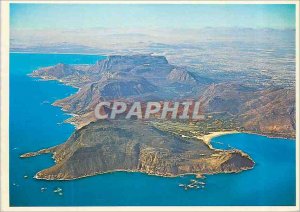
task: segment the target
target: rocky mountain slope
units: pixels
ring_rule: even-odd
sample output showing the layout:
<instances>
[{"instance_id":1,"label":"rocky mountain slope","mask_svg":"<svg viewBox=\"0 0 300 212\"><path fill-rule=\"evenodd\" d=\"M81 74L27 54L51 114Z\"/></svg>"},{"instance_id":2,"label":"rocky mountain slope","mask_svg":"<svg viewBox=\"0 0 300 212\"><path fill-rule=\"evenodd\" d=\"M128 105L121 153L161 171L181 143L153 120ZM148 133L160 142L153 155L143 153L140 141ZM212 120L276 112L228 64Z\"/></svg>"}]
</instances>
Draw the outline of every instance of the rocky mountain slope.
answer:
<instances>
[{"instance_id":1,"label":"rocky mountain slope","mask_svg":"<svg viewBox=\"0 0 300 212\"><path fill-rule=\"evenodd\" d=\"M121 56L116 55L112 56L108 56L106 59L95 62L97 64L89 65L75 65L59 64L52 66L39 69L33 72L30 76L41 78L48 80L58 80L69 85L80 88L85 86L93 82L96 82L100 80L109 74L113 74L118 72L130 76L137 76L144 77L148 79L157 82L160 78L165 79L168 74L175 67L172 65L170 65L164 56L141 55Z\"/></svg>"},{"instance_id":2,"label":"rocky mountain slope","mask_svg":"<svg viewBox=\"0 0 300 212\"><path fill-rule=\"evenodd\" d=\"M224 112L235 119L239 121L241 126L248 131L276 136L291 137L295 137L295 91L291 89L274 87L261 88L254 85L249 86L233 83L218 83L211 79L199 75L188 70L184 67L180 67L169 64L165 57L161 56L145 55L133 55L129 56L110 56L103 60L99 61L93 65L70 65L60 64L50 67L42 68L33 72L31 76L51 80L58 80L69 85L80 87L80 90L75 94L64 99L56 101L54 105L61 107L66 111L70 113L80 115L68 121L75 124L79 128L95 120L93 116L93 110L97 103L104 100L119 99L136 99L148 101L167 100L196 99L200 99L202 108L205 113L220 113Z\"/></svg>"},{"instance_id":3,"label":"rocky mountain slope","mask_svg":"<svg viewBox=\"0 0 300 212\"><path fill-rule=\"evenodd\" d=\"M57 80L69 85L81 88L78 92L64 99L56 101L53 105L61 107L66 112L79 115L69 120L71 123L75 123L78 128L83 126L94 120L93 112L96 106L100 101L116 99L131 99L132 102L135 99L147 101L170 100L195 96L201 90L208 86L211 80L207 78L200 77L195 73L188 71L182 67L177 67L168 63L165 57L161 56L143 55L134 55L130 56L109 56L105 59L97 62L93 65L70 65L60 64L50 67L42 68L33 72L30 76L41 78L48 80Z\"/></svg>"},{"instance_id":4,"label":"rocky mountain slope","mask_svg":"<svg viewBox=\"0 0 300 212\"><path fill-rule=\"evenodd\" d=\"M213 84L209 86L200 98L203 108L206 113L220 113L225 112L234 117L240 122L242 127L247 131L259 133L274 136L291 137L295 137L295 90L283 88L270 88L265 90L261 90L251 87L227 83L229 84Z\"/></svg>"},{"instance_id":5,"label":"rocky mountain slope","mask_svg":"<svg viewBox=\"0 0 300 212\"><path fill-rule=\"evenodd\" d=\"M273 136L287 137L291 137L295 138L296 124L295 90L281 88L283 89L276 89L256 92L257 98L248 100L243 106L243 113L238 116L239 120L243 123L244 128L249 131L261 133Z\"/></svg>"},{"instance_id":6,"label":"rocky mountain slope","mask_svg":"<svg viewBox=\"0 0 300 212\"><path fill-rule=\"evenodd\" d=\"M179 82L196 83L197 81L197 79L195 75L188 71L180 69L175 68L168 74L167 79L172 81Z\"/></svg>"},{"instance_id":7,"label":"rocky mountain slope","mask_svg":"<svg viewBox=\"0 0 300 212\"><path fill-rule=\"evenodd\" d=\"M22 157L34 156L41 153L52 153L56 163L53 167L43 170L36 174L36 178L40 179L55 180L62 180L79 178L103 173L117 171L121 170L126 171L133 171L162 176L175 176L190 173L194 173L200 176L207 174L239 172L245 170L253 168L254 164L253 160L246 154L237 150L231 150L225 151L212 149L205 143L201 140L189 139L184 139L180 137L160 130L147 123L139 121L117 120L111 121L99 121L88 125L77 131L69 138L67 142L56 147L36 153L30 153Z\"/></svg>"},{"instance_id":8,"label":"rocky mountain slope","mask_svg":"<svg viewBox=\"0 0 300 212\"><path fill-rule=\"evenodd\" d=\"M105 101L109 100L126 98L131 97L141 97L145 94L149 94L154 92L158 90L156 86L152 84L142 77L136 77L132 76L128 77L119 76L115 74L110 77L103 77L100 81L92 83L84 87L77 93L64 99L56 101L53 105L62 107L65 111L78 114L81 114L93 111L97 103L101 101Z\"/></svg>"}]
</instances>

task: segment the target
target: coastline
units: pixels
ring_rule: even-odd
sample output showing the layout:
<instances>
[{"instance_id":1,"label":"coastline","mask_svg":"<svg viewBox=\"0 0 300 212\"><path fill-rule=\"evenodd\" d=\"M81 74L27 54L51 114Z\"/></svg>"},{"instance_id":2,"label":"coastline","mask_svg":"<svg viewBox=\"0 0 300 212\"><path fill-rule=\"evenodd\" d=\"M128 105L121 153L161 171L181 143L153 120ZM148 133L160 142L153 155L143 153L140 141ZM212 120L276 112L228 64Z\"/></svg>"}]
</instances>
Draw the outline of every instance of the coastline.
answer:
<instances>
[{"instance_id":1,"label":"coastline","mask_svg":"<svg viewBox=\"0 0 300 212\"><path fill-rule=\"evenodd\" d=\"M38 180L53 181L70 181L95 176L97 175L110 174L117 172L136 173L140 173L145 174L151 176L163 177L168 178L174 178L189 175L193 175L198 179L202 179L206 178L206 175L227 174L236 174L245 171L253 169L256 163L255 162L251 157L240 150L231 150L228 152L233 153L239 153L246 157L253 162L254 165L251 167L242 167L238 170L234 170L230 171L226 170L220 171L202 172L204 173L198 172L190 172L174 174L168 173L158 173L148 172L144 170L135 169L129 170L131 169L116 169L105 171L96 172L89 174L82 175L82 176L66 178L56 178L51 176L50 178L37 176L44 170L39 171L35 174L33 178ZM32 152L26 153L21 155L20 158L26 158L35 157L44 154L51 154L54 161L54 164L58 164L57 163L54 157L55 153L55 148L59 146L58 144L57 146L51 147L47 149L43 149L36 152Z\"/></svg>"},{"instance_id":2,"label":"coastline","mask_svg":"<svg viewBox=\"0 0 300 212\"><path fill-rule=\"evenodd\" d=\"M210 143L213 138L218 137L224 135L230 134L234 134L243 133L235 130L231 130L233 131L223 131L213 132L209 132L211 133L203 136L196 137L199 139L203 140L207 145L211 146L211 144Z\"/></svg>"},{"instance_id":3,"label":"coastline","mask_svg":"<svg viewBox=\"0 0 300 212\"><path fill-rule=\"evenodd\" d=\"M207 175L227 174L236 174L240 173L244 171L250 170L254 168L254 166L250 168L244 168L244 167L239 170L231 171L223 171L221 172L215 171L208 173L196 173L190 172L179 174L168 174L160 173L162 174L148 172L136 169L131 170L129 169L117 169L101 172L96 172L91 174L87 174L82 176L69 178L53 178L39 177L38 175L42 170L36 173L33 177L33 178L38 180L53 181L69 181L78 180L89 177L106 174L112 174L117 172L132 173L137 173L144 174L149 176L153 176L167 178L175 178L189 175L193 175L196 179L205 179ZM255 166L255 162L249 157L253 162ZM47 154L53 154L51 153L44 153Z\"/></svg>"},{"instance_id":4,"label":"coastline","mask_svg":"<svg viewBox=\"0 0 300 212\"><path fill-rule=\"evenodd\" d=\"M52 196L57 197L58 201L60 201L60 199L58 198L71 199L72 197L71 193L72 187L71 190L68 186L68 184L64 184L64 182L56 182L60 180L53 180L41 179L35 178L39 180L37 181L31 178L37 173L34 172L32 176L31 173L24 173L27 174L29 179L23 179L23 175L20 179L26 181L26 185L32 185L29 183L35 184L39 183L37 186L37 190L35 187L31 188L31 191L32 195L35 195L34 191L35 192L40 196L46 196L46 198L52 198ZM211 177L211 175L218 174L218 173L207 174L203 176L208 178L206 182L207 183L205 186L206 191L201 191L197 192L192 189L182 195L181 193L177 196L183 196L181 198L191 199L197 201L201 204L201 202L205 200L204 198L212 192L215 191L214 188L215 185L224 187L228 185L230 183L225 183L224 179L228 179L230 177L235 183L236 181L239 186L238 181L241 177L243 181L244 178L239 176L252 176L254 175L254 180L257 172L256 171L257 167L260 168L260 166L256 166L254 171L251 170L251 173L245 173L247 174L242 173L240 174L230 173L229 172L227 176L223 177L224 174L220 174L219 176L215 176ZM79 187L78 194L79 196L83 196L84 198L89 198L91 199L95 196L89 196L85 197L84 196L88 190L93 191L93 186L95 186L95 182L97 183L99 179L103 180L104 182L109 180L111 179L116 180L111 182L115 182L115 187L109 187L106 191L102 188L106 185L100 185L102 191L98 190L97 189L98 194L97 195L99 196L103 194L109 196L107 193L107 190L112 191L110 192L120 193L120 189L119 182L122 186L122 181L117 181L119 175L116 177L105 176L103 178L97 178L96 174L92 179L92 177L88 177L94 175L89 175L89 176L83 177L84 181L82 181L78 178L79 182L75 181L77 178L73 180L72 178L72 182L70 182L74 187L83 186L82 187L82 191L80 187ZM162 185L156 182L158 181L154 181L156 178L153 176L157 176L157 179L166 179L167 180L162 180L162 183L167 184L165 185L170 184L169 189L174 193L178 191L179 192L184 189L178 188L177 181L172 179L168 179L172 177L156 175L139 172L129 171L125 171L128 172L128 178L131 179L140 179L138 174L138 178L135 178L135 175L131 175L130 172L142 174L148 176L146 179L150 188L153 187L159 191L158 193L162 192L166 192L170 190L167 189L164 190L165 187L161 186ZM59 196L52 195L53 193L41 193L39 189L39 188L40 183L41 184L45 185L42 187L48 187L48 192L52 192L51 189L56 187L56 185L64 189L64 193L63 197ZM137 186L140 186L135 184L134 185L132 190L138 194L138 192L136 191L140 191L144 189L145 191L150 193L154 193L153 190L147 190L146 188L142 187L142 188ZM32 163L36 161L39 162L45 157L40 157L42 158L36 158L28 161L24 161L24 164L30 162L28 163ZM13 193L15 189L17 191L21 189L24 191L30 191L30 189L28 189L24 187L12 187ZM220 201L215 197L219 197L218 196L221 191L216 190L216 196L213 192L212 198L219 201L215 201L217 202ZM233 186L232 190L237 189L242 189L242 185L238 188L238 186ZM180 179L179 177L179 183L184 183L185 179L186 178ZM211 140L215 137L211 138L210 137L210 141L213 146L215 140ZM113 174L114 173L119 171L112 171L111 173L107 173L107 175ZM249 181L246 180L245 182L253 182L250 177L249 177ZM248 200L249 196L245 195L245 199ZM253 187L258 187L258 183L253 183L256 185ZM123 174L119 176L124 176L127 177L127 174ZM279 192L280 190L281 189L275 188L275 190ZM241 137L243 136L241 134L236 136ZM227 136L228 140L232 136ZM194 177L195 173L190 173ZM137 187L139 190L133 190ZM222 138L223 133L219 138ZM257 161L258 164L262 161ZM174 190L175 191L171 190L174 186ZM81 183L83 182L87 182L85 184ZM220 139L220 142L222 142L222 139ZM49 159L51 156L53 155L49 155ZM152 183L152 178L154 179L153 182ZM69 181L67 180L61 180L63 181ZM288 186L288 183L284 185ZM247 187L247 185L243 187L243 188ZM53 204L57 203L53 201ZM270 147L272 147L271 144L270 142ZM258 134L256 135L262 135L260 134L256 133ZM226 195L226 190L225 192L225 197ZM245 132L246 133L251 133L249 132ZM226 141L226 135L224 138L225 138ZM73 114L69 114L67 115L71 115ZM241 133L245 133L243 132L239 132ZM47 155L47 159L48 161L48 157ZM276 170L276 166L272 166L275 167ZM272 192L276 194L278 193ZM101 180L100 183L98 184L101 184ZM101 173L98 174L101 175ZM227 195L229 195L228 192ZM233 134L232 137L234 136ZM35 165L30 165L33 166ZM105 174L104 172L103 175ZM187 175L189 174L184 174ZM49 183L47 182L50 181ZM225 190L227 189L222 189ZM15 194L14 192L13 195Z\"/></svg>"},{"instance_id":5,"label":"coastline","mask_svg":"<svg viewBox=\"0 0 300 212\"><path fill-rule=\"evenodd\" d=\"M196 138L203 140L203 142L207 144L209 147L214 148L211 145L211 140L214 138L225 135L234 134L238 134L242 133L255 135L264 136L270 138L278 138L287 140L291 140L295 141L295 138L293 137L287 137L283 136L275 135L260 133L253 132L249 131L242 131L232 130L230 131L226 131L210 132L209 134L201 136L199 136Z\"/></svg>"},{"instance_id":6,"label":"coastline","mask_svg":"<svg viewBox=\"0 0 300 212\"><path fill-rule=\"evenodd\" d=\"M159 174L145 172L138 170L128 170L124 169L108 170L110 171L88 174L83 176L71 178L70 179L66 178L60 179L55 178L55 179L39 177L38 174L43 171L43 170L37 173L34 177L35 179L48 180L71 180L83 178L100 174L111 173L120 171L127 172L137 172L144 173L149 175L153 175L163 177L175 177L188 174L192 174L198 176L206 175L210 175L222 173L238 173L245 170L249 170L247 168L243 168L237 171L230 171L203 173L190 173L174 175L170 175L165 173ZM230 134L244 133L236 130L230 130L228 131L223 131L211 132L207 135L199 136L196 138L200 139L212 149L216 149L211 146L211 140L214 138L225 135ZM75 128L75 132L79 128L76 122L72 121L73 118L80 115L72 113L67 113L63 108L61 105L56 105L54 101L54 103L50 104L55 107L61 107L61 110L67 114L71 116L71 117L65 120L64 123L68 123L74 126ZM55 79L44 77L37 77L30 75L29 74L30 77L35 78L39 78L43 81L57 81L57 82L65 85L66 86L77 88L71 85L66 82L53 78ZM46 152L47 149L44 149L37 152L29 153L21 155L21 157L25 157L30 156L28 157L36 156L42 154L49 154L47 153L53 154L53 152L48 151ZM249 155L248 158L249 159L255 164L255 163L251 158ZM80 88L78 88L76 89L78 89L76 93L79 92ZM245 133L249 133L250 134L252 132L243 132ZM264 134L260 134L256 133L259 135L263 135ZM253 167L249 168L253 170ZM243 153L243 152L239 150L239 151ZM56 161L55 164L57 164ZM41 53L36 53L39 54Z\"/></svg>"},{"instance_id":7,"label":"coastline","mask_svg":"<svg viewBox=\"0 0 300 212\"><path fill-rule=\"evenodd\" d=\"M294 142L296 141L296 137L291 137L285 136L281 135L283 136L277 135L268 134L264 133L266 134L254 132L248 131L242 131L238 133L243 133L256 135L263 136L270 138L278 138L288 140L293 140Z\"/></svg>"}]
</instances>

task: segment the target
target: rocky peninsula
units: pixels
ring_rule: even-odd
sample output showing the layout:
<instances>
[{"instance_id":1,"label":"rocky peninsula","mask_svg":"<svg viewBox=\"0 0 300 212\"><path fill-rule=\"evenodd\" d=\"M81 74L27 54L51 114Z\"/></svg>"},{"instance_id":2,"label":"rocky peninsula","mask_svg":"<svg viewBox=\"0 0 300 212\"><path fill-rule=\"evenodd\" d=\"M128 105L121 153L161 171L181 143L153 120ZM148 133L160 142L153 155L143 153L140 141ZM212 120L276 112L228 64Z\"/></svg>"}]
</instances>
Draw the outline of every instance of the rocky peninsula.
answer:
<instances>
[{"instance_id":1,"label":"rocky peninsula","mask_svg":"<svg viewBox=\"0 0 300 212\"><path fill-rule=\"evenodd\" d=\"M59 64L34 71L30 76L50 80L56 80L79 89L78 92L64 99L56 101L53 105L61 107L66 112L75 116L67 121L73 124L78 128L66 142L60 145L35 152L23 154L23 158L44 154L53 154L55 165L36 174L36 179L55 180L70 180L115 171L141 172L156 175L169 177L193 173L200 177L205 174L228 173L234 173L253 168L255 164L249 155L239 150L221 150L213 149L209 143L212 136L232 132L250 132L274 136L295 137L295 92L291 89L272 87L263 88L252 85L243 85L228 83L219 83L213 79L208 78L190 69L169 64L166 58L162 56L145 55L117 56L108 57L92 65L73 65ZM198 99L201 103L203 111L207 119L201 122L159 121L154 119L149 121L119 119L115 120L96 120L93 114L95 106L99 101L122 99L151 101L185 99L189 98Z\"/></svg>"},{"instance_id":2,"label":"rocky peninsula","mask_svg":"<svg viewBox=\"0 0 300 212\"><path fill-rule=\"evenodd\" d=\"M28 157L46 153L52 153L55 161L55 165L36 174L35 178L49 180L70 180L105 173L117 171L140 172L154 175L170 177L192 173L200 177L205 174L228 173L234 173L253 168L255 163L248 155L238 150L219 150L213 149L203 141L198 139L186 139L168 132L164 132L148 123L134 120L116 120L110 121L106 120L92 123L78 130L66 142L56 147L33 153L26 154L21 157Z\"/></svg>"}]
</instances>

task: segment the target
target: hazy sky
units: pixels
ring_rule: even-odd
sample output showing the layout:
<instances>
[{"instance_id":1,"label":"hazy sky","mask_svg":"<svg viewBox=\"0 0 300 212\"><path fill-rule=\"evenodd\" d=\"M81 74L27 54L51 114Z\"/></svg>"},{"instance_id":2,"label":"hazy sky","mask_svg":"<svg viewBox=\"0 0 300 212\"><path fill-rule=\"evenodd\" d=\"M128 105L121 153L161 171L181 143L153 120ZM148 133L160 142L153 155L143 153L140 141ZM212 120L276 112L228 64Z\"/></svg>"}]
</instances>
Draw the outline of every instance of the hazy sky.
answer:
<instances>
[{"instance_id":1,"label":"hazy sky","mask_svg":"<svg viewBox=\"0 0 300 212\"><path fill-rule=\"evenodd\" d=\"M112 28L118 27L133 28L192 28L215 27L235 27L256 28L295 29L295 5L277 5L273 4L257 5L179 5L115 5L113 4L109 5L93 4L87 5L41 4L11 4L10 9L11 29L74 29L95 28L99 27Z\"/></svg>"}]
</instances>

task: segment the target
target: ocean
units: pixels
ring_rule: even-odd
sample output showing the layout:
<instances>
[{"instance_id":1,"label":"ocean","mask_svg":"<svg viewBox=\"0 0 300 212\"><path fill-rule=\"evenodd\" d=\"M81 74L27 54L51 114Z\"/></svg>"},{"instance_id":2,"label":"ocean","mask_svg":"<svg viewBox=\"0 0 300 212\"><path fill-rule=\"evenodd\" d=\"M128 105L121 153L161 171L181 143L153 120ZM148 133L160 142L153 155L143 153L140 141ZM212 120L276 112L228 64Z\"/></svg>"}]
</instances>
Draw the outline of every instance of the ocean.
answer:
<instances>
[{"instance_id":1,"label":"ocean","mask_svg":"<svg viewBox=\"0 0 300 212\"><path fill-rule=\"evenodd\" d=\"M43 155L36 157L23 159L19 157L21 154L57 145L65 142L75 129L72 125L62 122L70 116L57 107L51 105L55 100L64 98L78 90L55 81L44 81L26 76L37 68L54 65L58 63L75 64L91 64L106 57L94 55L64 54L44 54L10 53L10 106L9 135L10 171L9 194L11 206L292 206L296 204L295 141L290 139L270 138L263 136L243 133L226 135L214 138L211 143L215 148L226 149L234 147L243 151L250 155L256 163L254 169L235 174L229 174L207 175L204 180L206 184L204 189L195 189L185 190L178 186L181 183L187 183L192 179L196 179L193 175L171 178L152 176L140 173L115 172L71 181L49 181L32 179L37 172L54 164L51 155ZM53 191L58 188L62 188L62 196Z\"/></svg>"}]
</instances>

